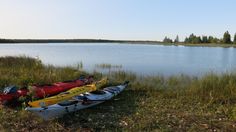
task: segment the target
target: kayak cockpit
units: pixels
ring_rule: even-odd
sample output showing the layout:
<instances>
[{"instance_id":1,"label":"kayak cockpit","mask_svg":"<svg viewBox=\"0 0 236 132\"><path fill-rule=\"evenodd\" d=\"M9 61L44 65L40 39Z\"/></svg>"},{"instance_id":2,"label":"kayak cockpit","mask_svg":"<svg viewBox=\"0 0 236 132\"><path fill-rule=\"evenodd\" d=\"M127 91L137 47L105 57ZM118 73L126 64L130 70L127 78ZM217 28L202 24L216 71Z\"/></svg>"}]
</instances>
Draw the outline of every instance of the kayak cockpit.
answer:
<instances>
[{"instance_id":1,"label":"kayak cockpit","mask_svg":"<svg viewBox=\"0 0 236 132\"><path fill-rule=\"evenodd\" d=\"M100 95L106 94L107 93L101 90L97 90L95 91L90 92L91 94Z\"/></svg>"},{"instance_id":2,"label":"kayak cockpit","mask_svg":"<svg viewBox=\"0 0 236 132\"><path fill-rule=\"evenodd\" d=\"M73 105L79 103L79 101L77 100L68 100L58 103L58 105L63 106L68 106Z\"/></svg>"}]
</instances>

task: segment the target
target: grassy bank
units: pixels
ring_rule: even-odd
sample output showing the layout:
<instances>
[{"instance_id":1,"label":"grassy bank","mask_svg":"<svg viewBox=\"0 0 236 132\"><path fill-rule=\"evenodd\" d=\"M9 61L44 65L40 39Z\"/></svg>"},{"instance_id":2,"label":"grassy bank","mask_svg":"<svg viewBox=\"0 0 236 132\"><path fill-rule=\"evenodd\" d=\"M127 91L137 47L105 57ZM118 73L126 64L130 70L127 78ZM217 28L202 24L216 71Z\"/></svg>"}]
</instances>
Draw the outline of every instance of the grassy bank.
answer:
<instances>
[{"instance_id":1,"label":"grassy bank","mask_svg":"<svg viewBox=\"0 0 236 132\"><path fill-rule=\"evenodd\" d=\"M130 73L120 71L110 73L108 76L113 84L117 84L127 80L131 80L131 85L113 101L108 101L102 104L92 108L83 110L67 115L62 118L50 121L44 121L19 107L18 110L6 108L0 109L0 129L8 131L64 131L87 130L94 130L98 131L111 130L122 131L120 130L131 131L188 131L236 131L236 110L234 109L236 101L236 73L231 73L222 75L210 74L200 78L181 75L166 78L161 76L140 76ZM20 86L24 86L36 83L48 83L78 78L81 74L86 75L86 73L75 67L56 67L43 65L40 60L24 57L6 57L0 59L0 86L2 87L11 84L16 84ZM101 73L93 73L98 80L103 76Z\"/></svg>"}]
</instances>

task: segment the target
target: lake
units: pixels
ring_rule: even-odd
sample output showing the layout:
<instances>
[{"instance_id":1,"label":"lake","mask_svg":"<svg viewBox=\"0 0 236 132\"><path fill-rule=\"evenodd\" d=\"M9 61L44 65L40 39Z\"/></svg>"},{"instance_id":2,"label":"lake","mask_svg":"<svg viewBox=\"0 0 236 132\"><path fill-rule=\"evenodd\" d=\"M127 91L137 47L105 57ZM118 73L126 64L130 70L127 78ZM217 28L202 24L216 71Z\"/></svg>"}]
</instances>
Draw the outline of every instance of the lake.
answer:
<instances>
[{"instance_id":1,"label":"lake","mask_svg":"<svg viewBox=\"0 0 236 132\"><path fill-rule=\"evenodd\" d=\"M101 63L116 65L122 65L121 70L130 71L134 72L141 75L153 75L160 74L166 76L181 74L193 75L200 76L206 73L211 72L215 72L220 73L227 72L236 71L236 48L207 47L196 47L174 46L153 45L129 44L100 43L91 43L71 44L66 43L64 44L0 44L0 56L15 56L24 55L32 57L38 57L46 64L51 64L59 66L66 66L71 65L73 66L81 62L83 63L84 70L93 71L94 69L98 70L100 69L94 65L99 64L103 64Z\"/></svg>"}]
</instances>

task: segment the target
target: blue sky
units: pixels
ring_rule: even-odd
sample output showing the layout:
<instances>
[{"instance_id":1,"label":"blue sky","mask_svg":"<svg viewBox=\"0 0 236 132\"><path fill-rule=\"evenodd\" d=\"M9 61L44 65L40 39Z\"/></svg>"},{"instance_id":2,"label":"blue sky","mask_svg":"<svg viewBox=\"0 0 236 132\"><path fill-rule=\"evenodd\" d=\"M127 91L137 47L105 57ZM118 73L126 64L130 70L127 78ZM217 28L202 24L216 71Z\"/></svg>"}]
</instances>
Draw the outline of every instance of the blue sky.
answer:
<instances>
[{"instance_id":1,"label":"blue sky","mask_svg":"<svg viewBox=\"0 0 236 132\"><path fill-rule=\"evenodd\" d=\"M173 38L178 34L182 39L192 33L199 35L212 35L220 38L227 29L232 35L236 32L236 0L0 0L0 37L3 38L86 38L109 39L124 39L147 40L161 40L166 36Z\"/></svg>"}]
</instances>

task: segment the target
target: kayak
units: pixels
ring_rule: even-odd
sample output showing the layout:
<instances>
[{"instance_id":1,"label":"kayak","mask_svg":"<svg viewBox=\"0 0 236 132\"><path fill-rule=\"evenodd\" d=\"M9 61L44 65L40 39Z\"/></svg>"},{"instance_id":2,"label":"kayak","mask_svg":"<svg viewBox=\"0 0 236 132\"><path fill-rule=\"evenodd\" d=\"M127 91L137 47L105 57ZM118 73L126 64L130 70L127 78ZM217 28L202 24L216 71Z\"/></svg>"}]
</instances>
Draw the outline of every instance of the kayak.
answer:
<instances>
[{"instance_id":1,"label":"kayak","mask_svg":"<svg viewBox=\"0 0 236 132\"><path fill-rule=\"evenodd\" d=\"M90 77L83 79L77 79L77 80L61 82L55 83L51 85L33 85L32 88L34 98L39 98L37 99L44 98L50 96L52 96L68 90L72 88L82 86L91 83L93 77L90 76ZM29 91L27 88L23 88L18 90L16 86L8 86L10 87L6 87L3 93L0 93L0 100L1 104L6 105L16 102L20 97L25 97L28 95Z\"/></svg>"},{"instance_id":2,"label":"kayak","mask_svg":"<svg viewBox=\"0 0 236 132\"><path fill-rule=\"evenodd\" d=\"M129 82L125 82L124 84L116 86L108 87L102 90L90 92L86 92L86 93L75 96L72 98L68 100L57 103L58 104L51 105L47 107L41 108L43 107L35 108L27 107L25 110L32 112L38 115L44 119L46 120L50 120L50 119L62 117L63 115L83 109L97 105L111 99L115 96L119 94L121 92L127 87Z\"/></svg>"},{"instance_id":3,"label":"kayak","mask_svg":"<svg viewBox=\"0 0 236 132\"><path fill-rule=\"evenodd\" d=\"M51 85L38 86L34 86L32 87L34 94L35 92L34 98L38 98L39 99L55 95L60 94L58 93L64 92L68 90L73 88L82 86L88 84L92 82L92 78L91 76L89 77L84 79L80 79L69 81L67 81L55 83Z\"/></svg>"},{"instance_id":4,"label":"kayak","mask_svg":"<svg viewBox=\"0 0 236 132\"><path fill-rule=\"evenodd\" d=\"M94 91L103 86L107 84L108 80L109 79L105 78L97 82L92 84L79 87L76 87L69 90L65 92L63 92L57 95L46 98L39 100L31 102L28 102L27 106L28 104L31 107L44 107L55 104L62 101L66 100L74 96L78 95L82 93Z\"/></svg>"},{"instance_id":5,"label":"kayak","mask_svg":"<svg viewBox=\"0 0 236 132\"><path fill-rule=\"evenodd\" d=\"M4 105L7 105L12 103L22 96L26 96L28 92L28 89L24 88L17 90L17 87L15 86L8 86L10 87L7 87L4 89L4 93L0 93L0 103Z\"/></svg>"}]
</instances>

